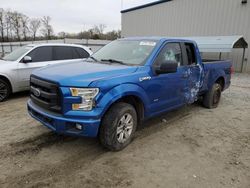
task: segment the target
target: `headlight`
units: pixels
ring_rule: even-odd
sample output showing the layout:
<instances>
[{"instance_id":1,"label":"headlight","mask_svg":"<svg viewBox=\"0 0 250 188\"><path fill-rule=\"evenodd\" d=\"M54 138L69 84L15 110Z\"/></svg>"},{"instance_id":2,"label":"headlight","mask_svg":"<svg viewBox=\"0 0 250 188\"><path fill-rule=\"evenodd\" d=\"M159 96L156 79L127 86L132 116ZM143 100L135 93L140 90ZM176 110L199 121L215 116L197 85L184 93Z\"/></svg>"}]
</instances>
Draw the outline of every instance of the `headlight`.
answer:
<instances>
[{"instance_id":1,"label":"headlight","mask_svg":"<svg viewBox=\"0 0 250 188\"><path fill-rule=\"evenodd\" d=\"M72 96L80 96L82 98L82 102L78 104L72 104L72 110L77 110L88 111L92 110L92 109L94 105L94 99L97 95L99 93L99 89L97 88L70 88Z\"/></svg>"}]
</instances>

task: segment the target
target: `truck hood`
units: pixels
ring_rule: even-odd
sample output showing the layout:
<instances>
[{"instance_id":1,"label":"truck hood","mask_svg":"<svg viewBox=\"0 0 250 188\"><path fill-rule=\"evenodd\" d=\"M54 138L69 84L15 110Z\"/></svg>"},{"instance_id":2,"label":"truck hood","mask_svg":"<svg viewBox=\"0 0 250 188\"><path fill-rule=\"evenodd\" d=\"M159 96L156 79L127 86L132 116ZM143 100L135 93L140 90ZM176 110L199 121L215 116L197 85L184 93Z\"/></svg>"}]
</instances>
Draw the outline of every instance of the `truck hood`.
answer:
<instances>
[{"instance_id":1,"label":"truck hood","mask_svg":"<svg viewBox=\"0 0 250 188\"><path fill-rule=\"evenodd\" d=\"M103 64L105 63L88 62L84 61L80 60L82 61L77 61L69 63L65 63L54 65L48 66L34 71L33 74L34 75L43 79L53 81L57 83L61 86L83 87L87 87L88 86L93 82L98 80L103 79L109 78L122 75L123 74L127 74L135 72L137 69L137 67L121 65L117 64Z\"/></svg>"}]
</instances>

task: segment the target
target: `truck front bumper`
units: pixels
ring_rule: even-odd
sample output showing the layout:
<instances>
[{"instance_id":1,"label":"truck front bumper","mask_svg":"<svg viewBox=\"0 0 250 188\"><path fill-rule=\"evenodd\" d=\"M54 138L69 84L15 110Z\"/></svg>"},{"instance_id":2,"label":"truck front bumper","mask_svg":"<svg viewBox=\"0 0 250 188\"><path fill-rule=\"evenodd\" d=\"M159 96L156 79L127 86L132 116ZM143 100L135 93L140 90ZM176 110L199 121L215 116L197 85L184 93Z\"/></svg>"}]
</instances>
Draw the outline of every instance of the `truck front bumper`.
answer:
<instances>
[{"instance_id":1,"label":"truck front bumper","mask_svg":"<svg viewBox=\"0 0 250 188\"><path fill-rule=\"evenodd\" d=\"M27 104L28 112L33 118L39 121L45 126L52 130L52 131L56 132L60 134L72 135L77 136L96 137L98 133L100 123L100 119L84 119L84 117L81 119L70 118L66 118L59 114L44 110L35 104L30 100L29 100Z\"/></svg>"}]
</instances>

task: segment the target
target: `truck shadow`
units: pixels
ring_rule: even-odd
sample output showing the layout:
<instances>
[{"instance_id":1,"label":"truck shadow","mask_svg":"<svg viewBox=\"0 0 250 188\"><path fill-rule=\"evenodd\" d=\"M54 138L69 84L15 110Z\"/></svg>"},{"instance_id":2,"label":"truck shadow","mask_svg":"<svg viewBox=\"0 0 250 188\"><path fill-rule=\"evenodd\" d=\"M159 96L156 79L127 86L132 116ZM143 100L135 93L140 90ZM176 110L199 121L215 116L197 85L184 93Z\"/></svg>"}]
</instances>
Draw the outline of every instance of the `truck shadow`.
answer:
<instances>
[{"instance_id":1,"label":"truck shadow","mask_svg":"<svg viewBox=\"0 0 250 188\"><path fill-rule=\"evenodd\" d=\"M6 102L14 100L23 98L28 97L30 92L28 91L24 91L20 92L11 94L7 100L6 101Z\"/></svg>"},{"instance_id":2,"label":"truck shadow","mask_svg":"<svg viewBox=\"0 0 250 188\"><path fill-rule=\"evenodd\" d=\"M84 138L61 135L60 135L53 132L47 132L21 141L12 143L7 146L6 145L1 147L0 150L0 159L3 159L7 157L22 156L37 155L44 149L51 148L49 147L54 147L58 148L58 150L62 149L67 145L71 145L75 147L78 147L79 151L82 147L82 150L86 150L86 148L93 147L93 145L97 149L103 150L97 139L93 138Z\"/></svg>"},{"instance_id":3,"label":"truck shadow","mask_svg":"<svg viewBox=\"0 0 250 188\"><path fill-rule=\"evenodd\" d=\"M15 175L8 177L4 183L12 182L13 187L20 185L25 185L23 180L25 179L29 182L38 182L48 180L51 178L50 174L59 175L72 174L77 169L82 169L84 165L87 165L96 160L100 159L100 157L110 152L110 151L102 147L99 143L97 138L83 138L60 135L52 132L45 132L45 133L25 139L19 142L16 142L0 147L0 160L4 160L7 158L14 159L25 162L28 165L36 160L36 159L43 158L44 154L44 149L51 158L65 153L65 151L71 152L57 163L52 165L45 165L27 172L22 173L17 176ZM138 131L136 133L134 143L138 140L143 139L176 124L172 122L180 121L184 118L189 118L189 116L199 110L199 104L194 104L189 106L185 106L177 110L163 114L155 118L150 119L144 122L138 127Z\"/></svg>"},{"instance_id":4,"label":"truck shadow","mask_svg":"<svg viewBox=\"0 0 250 188\"><path fill-rule=\"evenodd\" d=\"M200 102L195 102L195 103L191 105L187 105L175 110L168 112L162 114L156 117L151 118L143 122L137 127L136 138L143 138L151 135L169 127L170 126L176 121L180 121L183 119L190 117L191 115L192 114L202 108Z\"/></svg>"},{"instance_id":5,"label":"truck shadow","mask_svg":"<svg viewBox=\"0 0 250 188\"><path fill-rule=\"evenodd\" d=\"M28 138L19 142L15 142L8 145L3 147L5 148L0 148L0 159L7 157L14 156L33 155L38 155L43 149L52 147L56 147L59 151L64 149L65 146L75 147L76 151L83 151L89 150L96 151L91 153L95 156L98 152L98 154L102 154L109 151L101 146L97 138L74 137L70 136L60 135L53 132L45 132L45 133ZM137 131L135 137L135 142L137 138L138 139L142 139L163 130L167 128L173 124L173 122L182 120L184 118L188 118L195 111L199 109L197 102L196 104L185 106L179 109L166 113L154 118L152 118L144 122L137 127Z\"/></svg>"},{"instance_id":6,"label":"truck shadow","mask_svg":"<svg viewBox=\"0 0 250 188\"><path fill-rule=\"evenodd\" d=\"M191 105L187 105L175 110L165 113L164 113L159 116L149 119L142 123L142 124L138 125L135 137L135 141L137 138L141 139L156 133L173 125L174 127L174 122L184 120L182 119L188 118L197 111L201 109L202 109L201 104L197 102ZM84 148L89 147L89 145L91 145L97 147L96 149L105 152L109 151L101 146L99 143L98 138L74 137L67 136L57 135L54 133L50 133L57 137L60 137L55 141L60 143L62 143L61 144L65 142L72 142L72 141L76 142ZM52 137L52 143L54 139Z\"/></svg>"}]
</instances>

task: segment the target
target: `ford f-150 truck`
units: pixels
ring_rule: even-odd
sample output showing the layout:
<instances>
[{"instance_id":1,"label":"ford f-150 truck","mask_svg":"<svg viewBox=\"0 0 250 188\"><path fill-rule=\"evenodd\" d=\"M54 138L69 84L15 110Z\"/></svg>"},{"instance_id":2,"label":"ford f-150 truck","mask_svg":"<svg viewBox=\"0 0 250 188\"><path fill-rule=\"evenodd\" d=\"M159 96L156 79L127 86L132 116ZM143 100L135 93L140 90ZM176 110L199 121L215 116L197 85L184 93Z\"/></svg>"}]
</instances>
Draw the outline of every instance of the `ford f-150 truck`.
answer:
<instances>
[{"instance_id":1,"label":"ford f-150 truck","mask_svg":"<svg viewBox=\"0 0 250 188\"><path fill-rule=\"evenodd\" d=\"M199 99L203 99L203 105L208 108L216 108L221 98L221 92L228 88L230 84L232 65L230 61L212 61L202 60L196 42L188 40L168 38L152 37L142 37L140 38L130 38L120 39L110 43L98 51L88 59L65 64L53 65L34 71L31 77L30 84L31 94L28 103L28 111L31 116L53 131L62 134L93 137L99 137L101 144L111 150L117 151L122 149L130 143L134 135L138 124L147 119L168 111L178 108L184 105L193 103Z\"/></svg>"}]
</instances>

